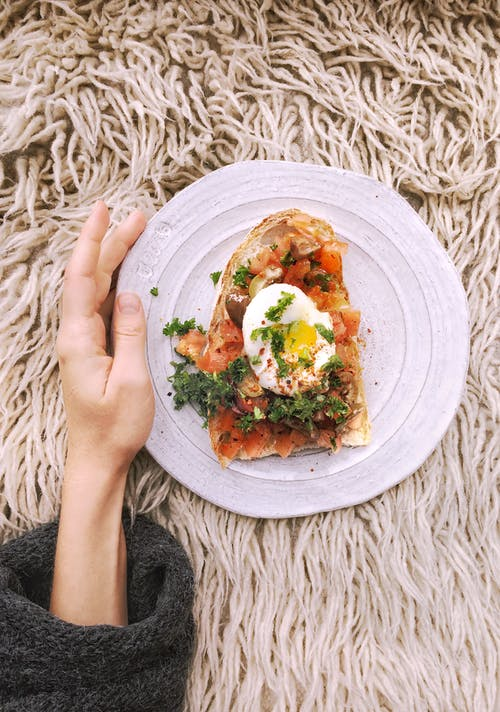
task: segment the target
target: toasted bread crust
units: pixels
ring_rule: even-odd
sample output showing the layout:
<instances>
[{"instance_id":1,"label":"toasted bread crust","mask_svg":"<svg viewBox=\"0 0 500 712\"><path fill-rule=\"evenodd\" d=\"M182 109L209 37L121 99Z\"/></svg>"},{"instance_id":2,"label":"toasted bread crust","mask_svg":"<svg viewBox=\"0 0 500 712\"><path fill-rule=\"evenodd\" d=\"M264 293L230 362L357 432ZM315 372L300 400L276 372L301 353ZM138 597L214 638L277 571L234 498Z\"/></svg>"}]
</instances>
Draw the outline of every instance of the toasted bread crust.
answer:
<instances>
[{"instance_id":1,"label":"toasted bread crust","mask_svg":"<svg viewBox=\"0 0 500 712\"><path fill-rule=\"evenodd\" d=\"M226 298L232 287L234 274L239 265L244 264L259 252L264 245L262 238L268 230L303 212L297 209L289 209L268 216L252 229L231 257L219 280L215 304L207 335L207 349L211 345L218 326L222 321L229 318L225 306ZM359 352L356 340L351 337L352 344L351 348L358 365L354 387L354 398L350 404L358 413L351 423L347 424L341 434L341 440L343 445L355 447L369 444L371 436L371 429L359 362ZM217 453L219 432L214 428L212 418L208 424L208 430L213 451ZM291 454L304 450L320 450L312 439L303 445L294 447ZM333 241L335 236L331 226L323 220L314 217L315 222L320 223L325 232L330 232ZM273 444L265 448L259 456L260 458L278 454ZM242 447L233 458L244 460L252 459L247 454ZM218 458L224 468L230 460L219 453Z\"/></svg>"}]
</instances>

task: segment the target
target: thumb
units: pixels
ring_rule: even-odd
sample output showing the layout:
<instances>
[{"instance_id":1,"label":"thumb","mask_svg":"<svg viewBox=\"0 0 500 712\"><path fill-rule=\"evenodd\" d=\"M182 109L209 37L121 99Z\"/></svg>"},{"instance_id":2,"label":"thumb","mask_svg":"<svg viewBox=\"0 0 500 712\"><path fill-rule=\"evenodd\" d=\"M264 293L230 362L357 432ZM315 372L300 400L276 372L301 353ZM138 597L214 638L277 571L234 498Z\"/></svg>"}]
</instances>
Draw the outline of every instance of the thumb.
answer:
<instances>
[{"instance_id":1,"label":"thumb","mask_svg":"<svg viewBox=\"0 0 500 712\"><path fill-rule=\"evenodd\" d=\"M114 357L112 371L110 378L122 381L136 380L147 373L145 354L146 332L146 322L141 300L137 294L130 292L122 292L117 297L113 314L112 333Z\"/></svg>"}]
</instances>

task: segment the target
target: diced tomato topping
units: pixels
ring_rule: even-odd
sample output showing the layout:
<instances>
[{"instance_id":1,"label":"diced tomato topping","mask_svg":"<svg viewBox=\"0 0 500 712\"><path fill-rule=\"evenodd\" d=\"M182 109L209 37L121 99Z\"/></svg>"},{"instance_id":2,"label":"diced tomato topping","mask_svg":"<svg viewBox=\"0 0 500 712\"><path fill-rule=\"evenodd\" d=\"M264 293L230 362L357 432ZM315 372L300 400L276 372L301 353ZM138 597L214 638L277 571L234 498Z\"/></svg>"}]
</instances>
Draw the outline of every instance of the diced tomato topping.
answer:
<instances>
[{"instance_id":1,"label":"diced tomato topping","mask_svg":"<svg viewBox=\"0 0 500 712\"><path fill-rule=\"evenodd\" d=\"M181 355L189 357L194 361L197 359L205 347L207 339L206 335L202 334L196 329L192 329L181 337L176 347L176 351Z\"/></svg>"},{"instance_id":2,"label":"diced tomato topping","mask_svg":"<svg viewBox=\"0 0 500 712\"><path fill-rule=\"evenodd\" d=\"M226 409L220 408L216 414L211 417L211 426L218 436L216 448L217 452L230 459L234 458L241 446L243 437L242 431L235 426L237 415L230 409Z\"/></svg>"},{"instance_id":3,"label":"diced tomato topping","mask_svg":"<svg viewBox=\"0 0 500 712\"><path fill-rule=\"evenodd\" d=\"M313 301L317 307L321 311L328 311L330 302L330 296L328 292L323 292L318 284L314 286L307 290L307 294Z\"/></svg>"},{"instance_id":4,"label":"diced tomato topping","mask_svg":"<svg viewBox=\"0 0 500 712\"><path fill-rule=\"evenodd\" d=\"M336 436L334 431L329 429L321 429L317 442L318 447L322 447L329 448L335 451L339 450L341 446L341 436ZM332 443L332 439L335 444L334 446Z\"/></svg>"},{"instance_id":5,"label":"diced tomato topping","mask_svg":"<svg viewBox=\"0 0 500 712\"><path fill-rule=\"evenodd\" d=\"M290 429L286 429L288 430L283 432L276 435L275 444L274 446L278 454L283 458L288 457L292 451L294 445L291 437L291 433Z\"/></svg>"},{"instance_id":6,"label":"diced tomato topping","mask_svg":"<svg viewBox=\"0 0 500 712\"><path fill-rule=\"evenodd\" d=\"M239 356L241 352L241 347L234 345L229 345L224 350L220 349L209 349L195 361L196 365L200 370L212 373L219 373L227 368L230 362Z\"/></svg>"},{"instance_id":7,"label":"diced tomato topping","mask_svg":"<svg viewBox=\"0 0 500 712\"><path fill-rule=\"evenodd\" d=\"M280 425L282 426L275 427L275 441L274 446L277 452L281 457L285 458L289 456L295 447L299 447L307 442L307 436L304 434L287 426Z\"/></svg>"},{"instance_id":8,"label":"diced tomato topping","mask_svg":"<svg viewBox=\"0 0 500 712\"><path fill-rule=\"evenodd\" d=\"M273 250L269 247L265 247L250 260L249 270L255 275L260 274L266 267L273 266L280 266L280 255L277 254L278 250Z\"/></svg>"},{"instance_id":9,"label":"diced tomato topping","mask_svg":"<svg viewBox=\"0 0 500 712\"><path fill-rule=\"evenodd\" d=\"M200 357L196 359L196 366L200 369L209 372L218 373L226 369L230 362L236 359L241 354L243 346L243 341L242 330L233 323L232 319L225 319L219 324L218 331L213 337L210 346Z\"/></svg>"},{"instance_id":10,"label":"diced tomato topping","mask_svg":"<svg viewBox=\"0 0 500 712\"><path fill-rule=\"evenodd\" d=\"M219 453L230 460L234 458L240 449L242 444L240 439L238 435L234 437L230 436L229 441L220 443L218 449Z\"/></svg>"},{"instance_id":11,"label":"diced tomato topping","mask_svg":"<svg viewBox=\"0 0 500 712\"><path fill-rule=\"evenodd\" d=\"M357 310L342 310L340 313L348 336L353 336L357 335L359 329L360 319L360 312Z\"/></svg>"},{"instance_id":12,"label":"diced tomato topping","mask_svg":"<svg viewBox=\"0 0 500 712\"><path fill-rule=\"evenodd\" d=\"M291 284L298 287L302 289L304 288L303 280L305 276L310 270L310 261L307 259L302 259L289 267L287 270L283 281L286 283Z\"/></svg>"},{"instance_id":13,"label":"diced tomato topping","mask_svg":"<svg viewBox=\"0 0 500 712\"><path fill-rule=\"evenodd\" d=\"M341 273L342 267L342 258L339 252L337 251L335 243L333 244L328 244L323 247L320 252L320 262L322 267L330 274L337 274Z\"/></svg>"},{"instance_id":14,"label":"diced tomato topping","mask_svg":"<svg viewBox=\"0 0 500 712\"><path fill-rule=\"evenodd\" d=\"M271 434L269 426L267 423L257 423L251 431L244 435L243 446L247 455L250 457L255 458L259 457L270 440Z\"/></svg>"},{"instance_id":15,"label":"diced tomato topping","mask_svg":"<svg viewBox=\"0 0 500 712\"><path fill-rule=\"evenodd\" d=\"M225 344L234 343L243 344L243 339L242 330L230 319L225 319L220 323L219 328L219 332Z\"/></svg>"},{"instance_id":16,"label":"diced tomato topping","mask_svg":"<svg viewBox=\"0 0 500 712\"><path fill-rule=\"evenodd\" d=\"M303 445L307 442L308 438L305 434L296 430L292 429L291 430L290 436L294 447L299 447Z\"/></svg>"}]
</instances>

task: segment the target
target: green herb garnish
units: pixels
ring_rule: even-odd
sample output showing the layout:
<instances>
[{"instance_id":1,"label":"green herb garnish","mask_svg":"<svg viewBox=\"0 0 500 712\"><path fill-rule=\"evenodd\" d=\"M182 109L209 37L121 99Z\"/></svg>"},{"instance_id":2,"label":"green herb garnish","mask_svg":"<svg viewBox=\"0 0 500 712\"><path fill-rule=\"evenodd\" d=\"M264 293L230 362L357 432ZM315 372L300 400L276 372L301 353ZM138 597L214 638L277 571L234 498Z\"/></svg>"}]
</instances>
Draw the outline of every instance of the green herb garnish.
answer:
<instances>
[{"instance_id":1,"label":"green herb garnish","mask_svg":"<svg viewBox=\"0 0 500 712\"><path fill-rule=\"evenodd\" d=\"M308 368L312 366L314 362L310 357L308 354L304 353L298 356L298 365L299 365L305 368Z\"/></svg>"},{"instance_id":2,"label":"green herb garnish","mask_svg":"<svg viewBox=\"0 0 500 712\"><path fill-rule=\"evenodd\" d=\"M215 284L216 286L220 278L222 272L220 271L215 271L210 274L210 277L215 287Z\"/></svg>"},{"instance_id":3,"label":"green herb garnish","mask_svg":"<svg viewBox=\"0 0 500 712\"><path fill-rule=\"evenodd\" d=\"M270 245L270 249L273 251L274 251L278 248L278 244L276 243L272 243L274 244Z\"/></svg>"},{"instance_id":4,"label":"green herb garnish","mask_svg":"<svg viewBox=\"0 0 500 712\"><path fill-rule=\"evenodd\" d=\"M275 306L269 308L265 313L266 318L274 322L278 322L283 315L287 307L293 302L295 298L295 294L283 291L281 291L281 296Z\"/></svg>"},{"instance_id":5,"label":"green herb garnish","mask_svg":"<svg viewBox=\"0 0 500 712\"><path fill-rule=\"evenodd\" d=\"M280 261L281 263L284 267L288 267L294 264L295 264L296 260L294 259L290 250L289 250L281 257Z\"/></svg>"},{"instance_id":6,"label":"green herb garnish","mask_svg":"<svg viewBox=\"0 0 500 712\"><path fill-rule=\"evenodd\" d=\"M255 356L251 356L250 355L249 360L252 365L260 365L262 362L260 356L256 355Z\"/></svg>"},{"instance_id":7,"label":"green herb garnish","mask_svg":"<svg viewBox=\"0 0 500 712\"><path fill-rule=\"evenodd\" d=\"M248 281L247 281L251 274L249 267L244 265L240 265L236 270L233 276L233 281L234 285L239 286L243 288L248 288Z\"/></svg>"},{"instance_id":8,"label":"green herb garnish","mask_svg":"<svg viewBox=\"0 0 500 712\"><path fill-rule=\"evenodd\" d=\"M299 393L293 396L287 397L278 396L271 403L268 409L267 416L271 422L296 421L302 425L308 432L312 432L314 425L313 416L323 410L328 417L334 419L337 425L345 421L349 406L339 398L320 393L315 389L303 393Z\"/></svg>"},{"instance_id":9,"label":"green herb garnish","mask_svg":"<svg viewBox=\"0 0 500 712\"><path fill-rule=\"evenodd\" d=\"M150 290L150 294L155 297L158 296L159 292L158 291L158 287L152 287Z\"/></svg>"},{"instance_id":10,"label":"green herb garnish","mask_svg":"<svg viewBox=\"0 0 500 712\"><path fill-rule=\"evenodd\" d=\"M237 420L236 427L240 428L244 433L250 432L258 421L265 419L265 415L259 407L255 406L253 412L246 414Z\"/></svg>"},{"instance_id":11,"label":"green herb garnish","mask_svg":"<svg viewBox=\"0 0 500 712\"><path fill-rule=\"evenodd\" d=\"M259 335L263 341L271 341L271 351L278 365L278 377L283 378L289 373L290 368L281 355L284 350L284 338L283 327L280 325L271 325L263 327L259 327L253 330L250 335L252 340L256 340ZM285 326L289 329L289 324Z\"/></svg>"},{"instance_id":12,"label":"green herb garnish","mask_svg":"<svg viewBox=\"0 0 500 712\"><path fill-rule=\"evenodd\" d=\"M230 363L225 371L234 383L240 383L243 379L249 372L249 367L248 363L245 358L240 356Z\"/></svg>"},{"instance_id":13,"label":"green herb garnish","mask_svg":"<svg viewBox=\"0 0 500 712\"><path fill-rule=\"evenodd\" d=\"M304 279L307 285L316 285L320 286L321 291L328 292L329 290L330 281L332 280L333 276L325 272L318 272L315 274L307 274Z\"/></svg>"},{"instance_id":14,"label":"green herb garnish","mask_svg":"<svg viewBox=\"0 0 500 712\"><path fill-rule=\"evenodd\" d=\"M168 380L173 386L175 392L174 399L174 408L179 409L188 403L192 404L195 408L205 419L214 414L219 406L233 407L235 396L234 385L239 383L250 370L244 357L239 357L230 363L227 369L219 373L209 373L198 370L189 370L187 362L171 362L175 370Z\"/></svg>"},{"instance_id":15,"label":"green herb garnish","mask_svg":"<svg viewBox=\"0 0 500 712\"><path fill-rule=\"evenodd\" d=\"M341 399L334 396L328 396L327 401L327 405L325 409L325 413L328 417L333 419L339 424L345 422L347 415L349 411L349 406Z\"/></svg>"},{"instance_id":16,"label":"green herb garnish","mask_svg":"<svg viewBox=\"0 0 500 712\"><path fill-rule=\"evenodd\" d=\"M327 372L332 372L344 368L344 364L340 357L336 354L332 355L326 363L320 369Z\"/></svg>"},{"instance_id":17,"label":"green herb garnish","mask_svg":"<svg viewBox=\"0 0 500 712\"><path fill-rule=\"evenodd\" d=\"M334 339L334 332L331 330L326 328L323 324L319 323L315 323L314 326L320 335L324 337L327 341L329 344L333 343Z\"/></svg>"},{"instance_id":18,"label":"green herb garnish","mask_svg":"<svg viewBox=\"0 0 500 712\"><path fill-rule=\"evenodd\" d=\"M163 328L163 334L167 336L179 335L180 336L187 334L191 330L196 328L200 333L205 334L206 332L202 325L197 325L194 318L181 322L176 316L172 321L167 323Z\"/></svg>"}]
</instances>

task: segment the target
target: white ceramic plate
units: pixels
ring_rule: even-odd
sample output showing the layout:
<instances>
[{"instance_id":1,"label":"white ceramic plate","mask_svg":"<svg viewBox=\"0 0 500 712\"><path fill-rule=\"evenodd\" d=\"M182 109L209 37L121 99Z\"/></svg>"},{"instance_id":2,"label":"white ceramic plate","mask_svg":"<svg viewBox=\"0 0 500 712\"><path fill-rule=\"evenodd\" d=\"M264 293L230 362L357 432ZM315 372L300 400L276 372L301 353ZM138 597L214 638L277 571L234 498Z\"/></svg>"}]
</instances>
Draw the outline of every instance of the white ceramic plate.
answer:
<instances>
[{"instance_id":1,"label":"white ceramic plate","mask_svg":"<svg viewBox=\"0 0 500 712\"><path fill-rule=\"evenodd\" d=\"M435 237L402 197L377 181L361 175L322 166L269 161L237 163L211 173L176 195L149 223L121 268L118 290L135 290L142 298L148 321L147 355L156 395L156 416L146 448L173 477L212 503L245 515L274 518L305 515L360 503L395 485L417 469L442 438L460 402L467 369L469 345L467 303L456 270ZM248 231L265 216L294 206L330 222L338 235L350 245L344 261L344 275L353 306L362 312L361 335L367 345L361 352L366 393L372 425L372 442L368 447L342 449L337 455L325 452L301 454L284 459L275 456L251 462L235 461L223 471L212 451L198 415L189 405L176 412L167 378L173 372L169 362L176 359L172 340L162 334L162 325L176 316L183 320L194 316L201 323L208 326L215 292L209 273L221 269ZM158 286L159 297L149 295L152 286Z\"/></svg>"}]
</instances>

